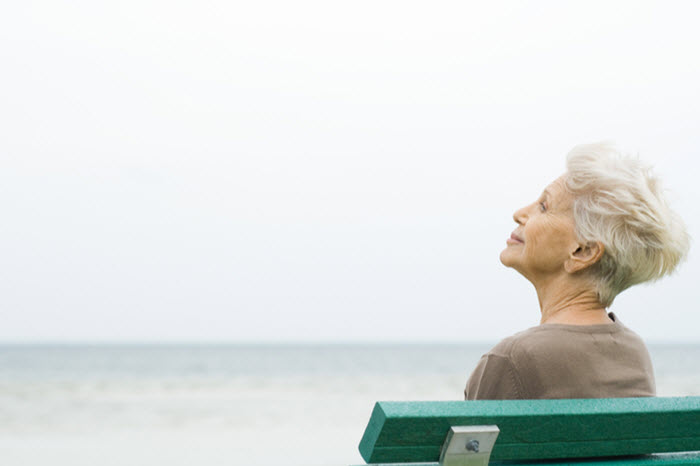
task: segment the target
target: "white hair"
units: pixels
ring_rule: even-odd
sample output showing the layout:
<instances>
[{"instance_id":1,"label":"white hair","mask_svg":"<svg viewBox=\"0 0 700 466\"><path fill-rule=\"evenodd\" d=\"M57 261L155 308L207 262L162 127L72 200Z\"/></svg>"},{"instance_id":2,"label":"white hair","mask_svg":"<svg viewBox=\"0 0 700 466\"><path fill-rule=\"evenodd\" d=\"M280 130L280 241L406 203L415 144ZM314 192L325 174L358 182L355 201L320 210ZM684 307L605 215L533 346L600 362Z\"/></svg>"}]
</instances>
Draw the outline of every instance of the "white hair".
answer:
<instances>
[{"instance_id":1,"label":"white hair","mask_svg":"<svg viewBox=\"0 0 700 466\"><path fill-rule=\"evenodd\" d=\"M567 155L566 189L574 195L573 212L576 234L582 243L601 242L604 246L603 257L589 270L597 288L598 298L605 307L610 306L617 295L624 290L638 283L656 280L672 272L687 255L690 239L683 221L670 208L657 178L652 175L650 166L644 164L638 158L624 155L611 142L577 145Z\"/></svg>"}]
</instances>

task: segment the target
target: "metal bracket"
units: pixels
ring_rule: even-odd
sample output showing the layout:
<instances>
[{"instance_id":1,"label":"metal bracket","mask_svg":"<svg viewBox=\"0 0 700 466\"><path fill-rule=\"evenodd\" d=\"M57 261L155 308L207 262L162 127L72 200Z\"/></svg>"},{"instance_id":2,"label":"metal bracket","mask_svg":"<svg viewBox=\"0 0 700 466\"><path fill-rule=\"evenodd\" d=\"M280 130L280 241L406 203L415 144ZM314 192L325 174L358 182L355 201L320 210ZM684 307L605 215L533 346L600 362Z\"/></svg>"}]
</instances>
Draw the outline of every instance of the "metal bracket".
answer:
<instances>
[{"instance_id":1,"label":"metal bracket","mask_svg":"<svg viewBox=\"0 0 700 466\"><path fill-rule=\"evenodd\" d=\"M491 452L498 436L500 431L496 425L489 425L485 426L453 426L448 433L442 448L439 462L440 466L487 466L489 462Z\"/></svg>"}]
</instances>

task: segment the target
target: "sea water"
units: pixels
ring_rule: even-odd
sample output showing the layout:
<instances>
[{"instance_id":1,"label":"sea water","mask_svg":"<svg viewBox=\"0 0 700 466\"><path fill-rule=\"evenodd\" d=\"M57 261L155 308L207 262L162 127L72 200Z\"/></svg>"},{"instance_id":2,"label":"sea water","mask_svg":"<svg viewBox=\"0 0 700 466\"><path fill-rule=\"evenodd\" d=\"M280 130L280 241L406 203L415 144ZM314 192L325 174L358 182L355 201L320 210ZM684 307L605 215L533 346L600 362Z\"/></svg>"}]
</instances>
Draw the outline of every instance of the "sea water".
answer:
<instances>
[{"instance_id":1,"label":"sea water","mask_svg":"<svg viewBox=\"0 0 700 466\"><path fill-rule=\"evenodd\" d=\"M490 345L88 345L13 345L0 347L0 462L1 466L162 465L335 465L362 464L356 448L376 400L460 400L469 373ZM657 375L657 389L660 396L700 395L700 345L651 345L650 350Z\"/></svg>"}]
</instances>

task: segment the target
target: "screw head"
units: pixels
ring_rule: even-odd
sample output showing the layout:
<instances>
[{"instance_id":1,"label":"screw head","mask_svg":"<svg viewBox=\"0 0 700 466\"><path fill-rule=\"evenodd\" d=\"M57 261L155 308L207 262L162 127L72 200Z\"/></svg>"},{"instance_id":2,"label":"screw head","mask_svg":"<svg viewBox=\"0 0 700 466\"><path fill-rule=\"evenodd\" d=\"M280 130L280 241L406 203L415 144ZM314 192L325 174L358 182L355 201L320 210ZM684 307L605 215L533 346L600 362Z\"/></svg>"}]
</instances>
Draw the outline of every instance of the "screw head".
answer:
<instances>
[{"instance_id":1,"label":"screw head","mask_svg":"<svg viewBox=\"0 0 700 466\"><path fill-rule=\"evenodd\" d=\"M479 441L477 440L469 440L466 445L466 449L469 451L474 451L472 452L478 453L479 449Z\"/></svg>"}]
</instances>

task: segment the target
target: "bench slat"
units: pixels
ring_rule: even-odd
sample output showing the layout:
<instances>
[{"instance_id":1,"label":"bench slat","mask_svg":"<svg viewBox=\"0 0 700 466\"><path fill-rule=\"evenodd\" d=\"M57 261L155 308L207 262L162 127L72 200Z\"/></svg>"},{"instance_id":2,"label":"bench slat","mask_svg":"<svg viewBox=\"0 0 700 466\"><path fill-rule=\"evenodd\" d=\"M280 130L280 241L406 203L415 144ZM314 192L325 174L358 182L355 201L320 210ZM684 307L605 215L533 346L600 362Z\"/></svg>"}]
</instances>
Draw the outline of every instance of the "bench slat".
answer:
<instances>
[{"instance_id":1,"label":"bench slat","mask_svg":"<svg viewBox=\"0 0 700 466\"><path fill-rule=\"evenodd\" d=\"M700 397L676 398L639 398L571 400L530 400L427 402L380 402L376 404L360 446L360 453L368 463L426 462L437 461L443 443L450 426L467 425L498 425L501 431L491 456L492 460L523 460L579 457L600 457L700 450Z\"/></svg>"},{"instance_id":2,"label":"bench slat","mask_svg":"<svg viewBox=\"0 0 700 466\"><path fill-rule=\"evenodd\" d=\"M700 452L694 452L690 453L680 453L653 455L649 455L638 457L628 457L604 459L568 459L563 462L559 460L539 461L493 461L489 463L489 466L572 466L628 466L632 465L637 466L681 466L696 465L700 464ZM365 466L439 466L439 462L422 462L420 463L398 463L384 464L374 463Z\"/></svg>"}]
</instances>

